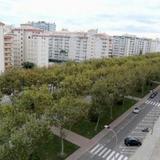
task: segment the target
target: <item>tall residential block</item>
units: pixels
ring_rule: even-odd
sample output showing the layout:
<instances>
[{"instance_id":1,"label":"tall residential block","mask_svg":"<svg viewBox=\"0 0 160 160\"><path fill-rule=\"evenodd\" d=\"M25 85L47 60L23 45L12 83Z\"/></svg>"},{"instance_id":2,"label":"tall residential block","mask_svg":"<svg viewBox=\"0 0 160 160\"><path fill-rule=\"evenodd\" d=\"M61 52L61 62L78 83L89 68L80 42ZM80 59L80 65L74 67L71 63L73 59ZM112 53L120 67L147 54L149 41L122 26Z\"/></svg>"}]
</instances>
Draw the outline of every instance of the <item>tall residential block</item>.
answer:
<instances>
[{"instance_id":1,"label":"tall residential block","mask_svg":"<svg viewBox=\"0 0 160 160\"><path fill-rule=\"evenodd\" d=\"M0 75L3 71L4 73L5 68L4 67L4 25L1 21L0 23Z\"/></svg>"},{"instance_id":2,"label":"tall residential block","mask_svg":"<svg viewBox=\"0 0 160 160\"><path fill-rule=\"evenodd\" d=\"M14 58L13 49L13 45L14 35L12 34L8 34L10 33L4 35L4 58L5 66L5 70L8 70L14 67Z\"/></svg>"},{"instance_id":3,"label":"tall residential block","mask_svg":"<svg viewBox=\"0 0 160 160\"><path fill-rule=\"evenodd\" d=\"M14 43L13 47L14 57L14 65L17 67L21 67L24 62L30 62L34 63L37 67L44 67L48 66L48 37L44 31L43 30L32 27L30 24L22 24L20 28L16 28L12 30L12 32L14 35Z\"/></svg>"},{"instance_id":4,"label":"tall residential block","mask_svg":"<svg viewBox=\"0 0 160 160\"><path fill-rule=\"evenodd\" d=\"M33 27L41 29L45 31L53 32L56 31L56 26L55 22L53 23L51 23L43 21L40 21L36 22L29 22Z\"/></svg>"}]
</instances>

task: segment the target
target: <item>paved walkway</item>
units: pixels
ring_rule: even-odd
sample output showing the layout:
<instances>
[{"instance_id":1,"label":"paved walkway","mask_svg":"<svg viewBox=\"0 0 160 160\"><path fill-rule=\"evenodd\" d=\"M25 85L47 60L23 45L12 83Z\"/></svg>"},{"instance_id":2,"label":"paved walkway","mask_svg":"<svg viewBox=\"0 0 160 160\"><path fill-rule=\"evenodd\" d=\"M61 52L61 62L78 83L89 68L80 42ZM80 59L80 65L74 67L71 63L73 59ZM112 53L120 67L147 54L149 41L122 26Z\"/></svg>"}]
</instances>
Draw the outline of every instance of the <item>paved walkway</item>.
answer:
<instances>
[{"instance_id":1,"label":"paved walkway","mask_svg":"<svg viewBox=\"0 0 160 160\"><path fill-rule=\"evenodd\" d=\"M82 147L86 145L88 143L89 143L90 140L84 137L73 132L66 129L63 129L63 131L65 135L64 137L66 137L64 139L80 147ZM60 129L57 127L52 126L51 130L53 133L54 134L60 137Z\"/></svg>"},{"instance_id":2,"label":"paved walkway","mask_svg":"<svg viewBox=\"0 0 160 160\"><path fill-rule=\"evenodd\" d=\"M153 131L152 135L151 133L148 133L148 134L143 142L143 144L130 159L131 160L160 160L160 117L157 122L156 121Z\"/></svg>"}]
</instances>

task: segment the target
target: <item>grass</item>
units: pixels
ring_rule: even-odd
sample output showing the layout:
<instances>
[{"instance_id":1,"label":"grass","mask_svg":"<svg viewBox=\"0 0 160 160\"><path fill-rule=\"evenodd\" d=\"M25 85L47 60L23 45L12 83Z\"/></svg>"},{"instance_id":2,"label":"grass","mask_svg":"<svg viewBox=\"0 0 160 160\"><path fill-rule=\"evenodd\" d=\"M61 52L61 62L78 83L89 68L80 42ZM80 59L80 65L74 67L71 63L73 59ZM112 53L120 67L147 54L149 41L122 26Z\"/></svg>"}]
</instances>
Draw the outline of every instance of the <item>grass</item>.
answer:
<instances>
[{"instance_id":1,"label":"grass","mask_svg":"<svg viewBox=\"0 0 160 160\"><path fill-rule=\"evenodd\" d=\"M48 141L45 145L41 146L38 147L37 154L40 158L39 160L63 160L72 153L76 150L79 148L73 144L70 143L66 141L64 142L65 146L64 150L66 155L64 156L66 157L62 158L58 155L60 155L61 147L61 142L59 137L52 135L54 136L49 137L49 143Z\"/></svg>"},{"instance_id":2,"label":"grass","mask_svg":"<svg viewBox=\"0 0 160 160\"><path fill-rule=\"evenodd\" d=\"M100 120L100 121L97 131L94 130L96 123L90 121L86 119L87 120L83 120L76 124L72 127L72 131L76 132L77 133L88 138L92 138L93 137L99 132L103 129L104 129L104 125L109 124L114 120L124 113L126 111L132 106L133 106L134 103L135 105L135 101L133 100L129 100L125 99L124 105L117 105L113 107L113 117L114 118L110 119L110 111L108 110L105 111Z\"/></svg>"}]
</instances>

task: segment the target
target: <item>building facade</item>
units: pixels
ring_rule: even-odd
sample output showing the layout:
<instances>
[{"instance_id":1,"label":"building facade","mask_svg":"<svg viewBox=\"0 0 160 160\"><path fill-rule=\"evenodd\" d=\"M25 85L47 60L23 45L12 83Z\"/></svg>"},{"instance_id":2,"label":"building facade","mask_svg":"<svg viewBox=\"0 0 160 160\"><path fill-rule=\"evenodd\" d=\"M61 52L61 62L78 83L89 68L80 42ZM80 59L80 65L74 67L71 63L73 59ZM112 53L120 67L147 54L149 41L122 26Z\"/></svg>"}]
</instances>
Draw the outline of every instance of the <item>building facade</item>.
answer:
<instances>
[{"instance_id":1,"label":"building facade","mask_svg":"<svg viewBox=\"0 0 160 160\"><path fill-rule=\"evenodd\" d=\"M36 22L31 22L31 24L33 27L41 29L45 31L54 32L56 31L56 24L54 23L50 23L43 21L40 21Z\"/></svg>"},{"instance_id":2,"label":"building facade","mask_svg":"<svg viewBox=\"0 0 160 160\"><path fill-rule=\"evenodd\" d=\"M89 59L95 58L110 57L110 56L112 53L112 40L111 36L109 36L103 33L104 34L100 34L96 31L98 30L90 30L87 32L72 32L66 31L56 32L51 35L49 41L49 59L52 60L65 61L69 60L73 60L77 62L83 61Z\"/></svg>"},{"instance_id":3,"label":"building facade","mask_svg":"<svg viewBox=\"0 0 160 160\"><path fill-rule=\"evenodd\" d=\"M4 25L1 21L0 24L0 74L4 72L5 69L4 64Z\"/></svg>"},{"instance_id":4,"label":"building facade","mask_svg":"<svg viewBox=\"0 0 160 160\"><path fill-rule=\"evenodd\" d=\"M5 66L5 70L8 70L14 67L14 60L13 57L14 59L13 50L13 45L14 35L12 34L5 34L4 37L4 56Z\"/></svg>"},{"instance_id":5,"label":"building facade","mask_svg":"<svg viewBox=\"0 0 160 160\"><path fill-rule=\"evenodd\" d=\"M14 35L13 51L14 55L14 65L17 67L21 67L24 62L30 62L34 63L37 67L44 67L48 66L48 48L49 44L48 40L48 36L46 36L46 34L43 30L32 27L30 24L22 24L20 28L16 28L12 30L12 32Z\"/></svg>"}]
</instances>

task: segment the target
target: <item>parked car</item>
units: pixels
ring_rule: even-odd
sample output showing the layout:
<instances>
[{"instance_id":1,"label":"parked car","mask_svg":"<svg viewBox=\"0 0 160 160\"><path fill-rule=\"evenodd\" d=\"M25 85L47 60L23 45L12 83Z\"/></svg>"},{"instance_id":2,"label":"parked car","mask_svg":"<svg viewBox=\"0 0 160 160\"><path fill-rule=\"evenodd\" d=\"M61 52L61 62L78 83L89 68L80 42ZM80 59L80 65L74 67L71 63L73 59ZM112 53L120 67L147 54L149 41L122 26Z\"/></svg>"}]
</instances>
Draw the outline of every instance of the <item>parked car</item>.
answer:
<instances>
[{"instance_id":1,"label":"parked car","mask_svg":"<svg viewBox=\"0 0 160 160\"><path fill-rule=\"evenodd\" d=\"M140 111L141 110L137 107L135 107L133 111L133 113L138 114Z\"/></svg>"},{"instance_id":2,"label":"parked car","mask_svg":"<svg viewBox=\"0 0 160 160\"><path fill-rule=\"evenodd\" d=\"M127 137L126 139L125 137L124 144L127 146L141 146L142 145L141 141L137 138L133 137Z\"/></svg>"},{"instance_id":3,"label":"parked car","mask_svg":"<svg viewBox=\"0 0 160 160\"><path fill-rule=\"evenodd\" d=\"M153 99L158 93L159 92L153 92L150 96L149 98Z\"/></svg>"},{"instance_id":4,"label":"parked car","mask_svg":"<svg viewBox=\"0 0 160 160\"><path fill-rule=\"evenodd\" d=\"M146 128L142 129L142 132L149 132L151 130L149 128Z\"/></svg>"}]
</instances>

